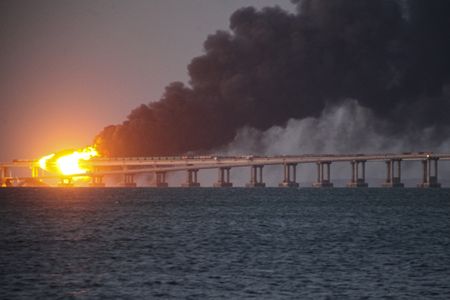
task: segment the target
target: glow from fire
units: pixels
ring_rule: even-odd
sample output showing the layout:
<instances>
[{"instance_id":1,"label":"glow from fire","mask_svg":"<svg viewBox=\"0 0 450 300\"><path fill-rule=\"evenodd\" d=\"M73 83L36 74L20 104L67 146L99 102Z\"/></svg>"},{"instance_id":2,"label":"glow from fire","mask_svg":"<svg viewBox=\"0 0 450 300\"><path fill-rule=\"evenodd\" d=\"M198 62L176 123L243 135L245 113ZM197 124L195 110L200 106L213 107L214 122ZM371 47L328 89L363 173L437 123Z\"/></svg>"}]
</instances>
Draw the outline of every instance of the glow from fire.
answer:
<instances>
[{"instance_id":1,"label":"glow from fire","mask_svg":"<svg viewBox=\"0 0 450 300\"><path fill-rule=\"evenodd\" d=\"M57 167L62 174L66 175L79 174L85 174L88 170L80 166L80 160L88 160L93 157L98 156L98 152L92 147L88 147L80 151L76 151L71 154L59 157L56 161Z\"/></svg>"},{"instance_id":2,"label":"glow from fire","mask_svg":"<svg viewBox=\"0 0 450 300\"><path fill-rule=\"evenodd\" d=\"M39 160L39 166L43 169L50 172L56 172L65 175L85 174L89 170L81 165L82 161L86 161L94 157L100 156L98 152L95 148L95 146L90 146L85 148L73 151L64 151L56 153L51 154L43 157Z\"/></svg>"},{"instance_id":3,"label":"glow from fire","mask_svg":"<svg viewBox=\"0 0 450 300\"><path fill-rule=\"evenodd\" d=\"M43 157L39 160L39 165L41 169L46 169L47 161L54 157L56 155L53 153L49 155L47 155Z\"/></svg>"}]
</instances>

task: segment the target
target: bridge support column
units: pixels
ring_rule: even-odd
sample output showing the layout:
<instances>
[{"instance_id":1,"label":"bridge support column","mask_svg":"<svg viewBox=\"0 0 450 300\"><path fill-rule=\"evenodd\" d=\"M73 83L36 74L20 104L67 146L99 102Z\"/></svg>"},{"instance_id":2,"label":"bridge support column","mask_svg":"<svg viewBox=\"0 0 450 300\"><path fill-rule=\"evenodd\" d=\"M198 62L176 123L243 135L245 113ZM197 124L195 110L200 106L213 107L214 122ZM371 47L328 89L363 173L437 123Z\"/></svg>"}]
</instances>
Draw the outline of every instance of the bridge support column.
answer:
<instances>
[{"instance_id":1,"label":"bridge support column","mask_svg":"<svg viewBox=\"0 0 450 300\"><path fill-rule=\"evenodd\" d=\"M284 180L279 185L279 187L299 187L299 185L296 181L296 168L297 164L295 163L286 163L288 164L284 164ZM291 171L292 169L292 173Z\"/></svg>"},{"instance_id":2,"label":"bridge support column","mask_svg":"<svg viewBox=\"0 0 450 300\"><path fill-rule=\"evenodd\" d=\"M386 171L387 171L386 175L386 179L385 183L383 183L382 187L404 187L404 185L401 181L401 159L394 159L386 161ZM397 168L397 173L396 171Z\"/></svg>"},{"instance_id":3,"label":"bridge support column","mask_svg":"<svg viewBox=\"0 0 450 300\"><path fill-rule=\"evenodd\" d=\"M230 181L230 167L222 167L218 169L218 181L212 186L217 187L232 187L232 183Z\"/></svg>"},{"instance_id":4,"label":"bridge support column","mask_svg":"<svg viewBox=\"0 0 450 300\"><path fill-rule=\"evenodd\" d=\"M8 177L9 169L6 167L1 167L0 170L0 176L2 179Z\"/></svg>"},{"instance_id":5,"label":"bridge support column","mask_svg":"<svg viewBox=\"0 0 450 300\"><path fill-rule=\"evenodd\" d=\"M31 177L34 178L38 178L38 176L39 178L40 168L36 166L32 166L34 167L31 167Z\"/></svg>"},{"instance_id":6,"label":"bridge support column","mask_svg":"<svg viewBox=\"0 0 450 300\"><path fill-rule=\"evenodd\" d=\"M3 168L0 168L0 187L8 187L12 186L12 183L11 178L9 172L9 168L5 167L1 167Z\"/></svg>"},{"instance_id":7,"label":"bridge support column","mask_svg":"<svg viewBox=\"0 0 450 300\"><path fill-rule=\"evenodd\" d=\"M164 188L168 187L168 183L166 181L166 172L155 172L156 180L155 186L158 187Z\"/></svg>"},{"instance_id":8,"label":"bridge support column","mask_svg":"<svg viewBox=\"0 0 450 300\"><path fill-rule=\"evenodd\" d=\"M327 161L322 161L324 162L317 162L317 180L314 184L313 182L313 187L318 187L316 188L325 187L333 187L333 183L331 181L330 168L331 162Z\"/></svg>"},{"instance_id":9,"label":"bridge support column","mask_svg":"<svg viewBox=\"0 0 450 300\"><path fill-rule=\"evenodd\" d=\"M437 157L430 157L427 159L422 161L423 169L423 176L422 183L420 183L416 186L423 188L439 188L442 186L441 185L438 181L438 162L439 158ZM432 167L434 164L434 168Z\"/></svg>"},{"instance_id":10,"label":"bridge support column","mask_svg":"<svg viewBox=\"0 0 450 300\"><path fill-rule=\"evenodd\" d=\"M136 187L136 183L134 181L134 174L126 173L124 174L123 175L123 182L122 186L131 188Z\"/></svg>"},{"instance_id":11,"label":"bridge support column","mask_svg":"<svg viewBox=\"0 0 450 300\"><path fill-rule=\"evenodd\" d=\"M191 170L187 170L187 173L186 182L182 184L182 187L200 187L200 183L198 183L197 178L198 169L189 169Z\"/></svg>"},{"instance_id":12,"label":"bridge support column","mask_svg":"<svg viewBox=\"0 0 450 300\"><path fill-rule=\"evenodd\" d=\"M94 176L96 175L92 176L92 180L90 184L91 187L105 187L105 184L102 182L103 176Z\"/></svg>"},{"instance_id":13,"label":"bridge support column","mask_svg":"<svg viewBox=\"0 0 450 300\"><path fill-rule=\"evenodd\" d=\"M73 183L72 177L61 177L59 183L58 182L58 187L72 187L74 186Z\"/></svg>"},{"instance_id":14,"label":"bridge support column","mask_svg":"<svg viewBox=\"0 0 450 300\"><path fill-rule=\"evenodd\" d=\"M105 185L102 180L103 180L103 176L99 175L92 175L90 186L93 187L105 187ZM93 172L94 174L100 172L100 168L99 167L95 167L93 170Z\"/></svg>"},{"instance_id":15,"label":"bridge support column","mask_svg":"<svg viewBox=\"0 0 450 300\"><path fill-rule=\"evenodd\" d=\"M250 182L246 184L246 187L265 187L265 183L263 181L263 173L262 171L264 166L262 165L254 165L252 166L251 167L251 178Z\"/></svg>"},{"instance_id":16,"label":"bridge support column","mask_svg":"<svg viewBox=\"0 0 450 300\"><path fill-rule=\"evenodd\" d=\"M368 185L365 181L365 165L366 161L364 160L354 160L356 161L351 161L351 165L352 173L351 181L347 184L347 187L354 188L364 187L368 187Z\"/></svg>"}]
</instances>

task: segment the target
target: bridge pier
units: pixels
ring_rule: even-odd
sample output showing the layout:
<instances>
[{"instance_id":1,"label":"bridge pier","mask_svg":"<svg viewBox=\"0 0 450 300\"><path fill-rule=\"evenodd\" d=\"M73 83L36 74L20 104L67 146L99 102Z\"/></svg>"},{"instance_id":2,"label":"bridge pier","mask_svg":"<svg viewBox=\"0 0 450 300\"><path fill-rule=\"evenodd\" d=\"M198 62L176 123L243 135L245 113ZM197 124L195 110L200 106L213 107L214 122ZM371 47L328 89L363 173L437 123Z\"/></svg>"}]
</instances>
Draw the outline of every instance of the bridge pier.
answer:
<instances>
[{"instance_id":1,"label":"bridge pier","mask_svg":"<svg viewBox=\"0 0 450 300\"><path fill-rule=\"evenodd\" d=\"M423 176L422 183L417 184L417 187L424 188L439 188L442 186L441 185L438 181L438 162L439 158L437 157L430 157L422 161L423 169ZM432 168L432 165L434 165L434 168Z\"/></svg>"},{"instance_id":2,"label":"bridge pier","mask_svg":"<svg viewBox=\"0 0 450 300\"><path fill-rule=\"evenodd\" d=\"M156 180L155 186L157 187L164 188L168 187L168 183L166 181L166 172L155 172Z\"/></svg>"},{"instance_id":3,"label":"bridge pier","mask_svg":"<svg viewBox=\"0 0 450 300\"><path fill-rule=\"evenodd\" d=\"M39 177L40 169L38 166L32 166L31 169L31 177L33 178L37 178Z\"/></svg>"},{"instance_id":4,"label":"bridge pier","mask_svg":"<svg viewBox=\"0 0 450 300\"><path fill-rule=\"evenodd\" d=\"M90 186L93 187L105 187L105 184L102 182L103 176L92 176Z\"/></svg>"},{"instance_id":5,"label":"bridge pier","mask_svg":"<svg viewBox=\"0 0 450 300\"><path fill-rule=\"evenodd\" d=\"M364 160L354 160L356 161L351 161L352 175L351 180L347 185L347 187L351 188L368 187L368 185L365 181L365 165L366 161ZM360 170L361 169L361 173L359 172ZM360 167L361 164L361 168Z\"/></svg>"},{"instance_id":6,"label":"bridge pier","mask_svg":"<svg viewBox=\"0 0 450 300\"><path fill-rule=\"evenodd\" d=\"M212 186L217 187L232 187L233 184L230 181L230 167L222 167L218 169L218 181Z\"/></svg>"},{"instance_id":7,"label":"bridge pier","mask_svg":"<svg viewBox=\"0 0 450 300\"><path fill-rule=\"evenodd\" d=\"M9 173L9 168L7 167L2 167L0 170L0 176L2 179L8 177Z\"/></svg>"},{"instance_id":8,"label":"bridge pier","mask_svg":"<svg viewBox=\"0 0 450 300\"><path fill-rule=\"evenodd\" d=\"M299 187L299 185L296 181L296 168L297 164L295 163L286 163L288 164L284 164L284 180L279 185L279 187L295 187L295 188ZM291 171L292 169L292 173ZM291 176L292 174L292 178Z\"/></svg>"},{"instance_id":9,"label":"bridge pier","mask_svg":"<svg viewBox=\"0 0 450 300\"><path fill-rule=\"evenodd\" d=\"M197 181L197 177L198 169L188 169L187 172L186 182L182 184L182 187L200 187L200 183Z\"/></svg>"},{"instance_id":10,"label":"bridge pier","mask_svg":"<svg viewBox=\"0 0 450 300\"><path fill-rule=\"evenodd\" d=\"M5 167L1 167L3 168L0 168L0 187L8 187L12 186L11 178L9 172L9 168Z\"/></svg>"},{"instance_id":11,"label":"bridge pier","mask_svg":"<svg viewBox=\"0 0 450 300\"><path fill-rule=\"evenodd\" d=\"M125 173L124 175L123 173L123 181L122 185L123 187L127 187L131 188L136 187L136 183L134 181L134 174L129 173Z\"/></svg>"},{"instance_id":12,"label":"bridge pier","mask_svg":"<svg viewBox=\"0 0 450 300\"><path fill-rule=\"evenodd\" d=\"M262 165L252 165L251 168L251 177L250 182L246 184L246 187L264 187L266 186L264 182L263 181L263 173L262 171L264 166Z\"/></svg>"},{"instance_id":13,"label":"bridge pier","mask_svg":"<svg viewBox=\"0 0 450 300\"><path fill-rule=\"evenodd\" d=\"M93 175L91 178L90 188L91 187L105 187L105 185L102 180L103 180L103 176L97 175ZM101 171L99 167L95 167L93 170L93 172L94 174Z\"/></svg>"},{"instance_id":14,"label":"bridge pier","mask_svg":"<svg viewBox=\"0 0 450 300\"><path fill-rule=\"evenodd\" d=\"M72 187L74 186L72 177L61 177L59 183L58 182L58 187Z\"/></svg>"},{"instance_id":15,"label":"bridge pier","mask_svg":"<svg viewBox=\"0 0 450 300\"><path fill-rule=\"evenodd\" d=\"M386 169L387 170L385 183L383 183L382 187L404 187L404 185L401 181L401 159L394 159L390 160L386 160ZM394 169L398 169L396 173ZM397 168L395 166L396 162L397 164Z\"/></svg>"},{"instance_id":16,"label":"bridge pier","mask_svg":"<svg viewBox=\"0 0 450 300\"><path fill-rule=\"evenodd\" d=\"M317 162L317 180L314 184L313 182L313 187L321 188L322 187L333 187L333 184L330 179L330 168L331 162L329 161L323 161L321 162Z\"/></svg>"}]
</instances>

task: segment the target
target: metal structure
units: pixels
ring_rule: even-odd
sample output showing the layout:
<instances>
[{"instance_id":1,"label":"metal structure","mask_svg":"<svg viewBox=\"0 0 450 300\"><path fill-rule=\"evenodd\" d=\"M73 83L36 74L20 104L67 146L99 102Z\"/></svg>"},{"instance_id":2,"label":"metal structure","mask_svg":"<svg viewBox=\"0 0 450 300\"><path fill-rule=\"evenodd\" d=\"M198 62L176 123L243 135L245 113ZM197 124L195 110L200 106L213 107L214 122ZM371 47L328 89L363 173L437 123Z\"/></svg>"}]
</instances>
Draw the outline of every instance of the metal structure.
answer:
<instances>
[{"instance_id":1,"label":"metal structure","mask_svg":"<svg viewBox=\"0 0 450 300\"><path fill-rule=\"evenodd\" d=\"M350 162L351 177L347 186L352 188L367 187L366 176L366 163L373 162L386 162L386 180L382 187L403 187L401 180L401 161L417 161L422 163L423 169L422 180L417 187L441 187L438 178L438 160L450 160L450 154L439 154L428 152L412 152L398 154L359 154L337 155L328 154L316 155L264 156L211 156L141 157L113 158L95 158L82 162L92 171L85 174L77 174L66 176L55 174L45 174L39 169L38 160L16 160L6 163L0 163L0 177L2 186L13 186L15 181L28 181L29 186L40 185L43 179L58 178L60 181L59 186L73 186L72 177L87 176L91 178L91 187L105 187L103 177L113 175L119 175L123 177L122 187L136 187L134 179L136 175L152 173L156 178L154 186L159 187L167 187L166 174L170 172L182 171L186 172L186 180L182 187L200 187L197 176L199 170L210 169L218 169L218 178L215 187L231 187L230 172L231 168L250 167L250 180L245 186L250 187L266 187L263 178L263 167L267 165L279 165L284 167L284 178L278 186L283 187L298 187L296 166L304 164L317 164L317 181L311 185L315 187L333 187L331 176L331 164L338 162ZM16 178L11 176L10 170L17 168L27 168L31 170L31 177Z\"/></svg>"}]
</instances>

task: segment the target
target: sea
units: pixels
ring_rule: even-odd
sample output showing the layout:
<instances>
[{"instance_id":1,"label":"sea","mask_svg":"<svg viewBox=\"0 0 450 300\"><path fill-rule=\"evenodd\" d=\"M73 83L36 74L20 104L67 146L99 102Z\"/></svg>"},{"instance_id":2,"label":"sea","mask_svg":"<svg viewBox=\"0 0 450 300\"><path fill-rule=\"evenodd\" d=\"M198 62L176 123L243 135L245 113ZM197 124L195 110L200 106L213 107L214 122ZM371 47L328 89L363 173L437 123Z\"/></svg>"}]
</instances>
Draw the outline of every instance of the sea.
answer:
<instances>
[{"instance_id":1,"label":"sea","mask_svg":"<svg viewBox=\"0 0 450 300\"><path fill-rule=\"evenodd\" d=\"M2 188L0 192L0 299L330 299L450 299L450 189L389 189L375 188L355 189L335 188L331 189L233 188L170 188L166 189L146 188Z\"/></svg>"}]
</instances>

